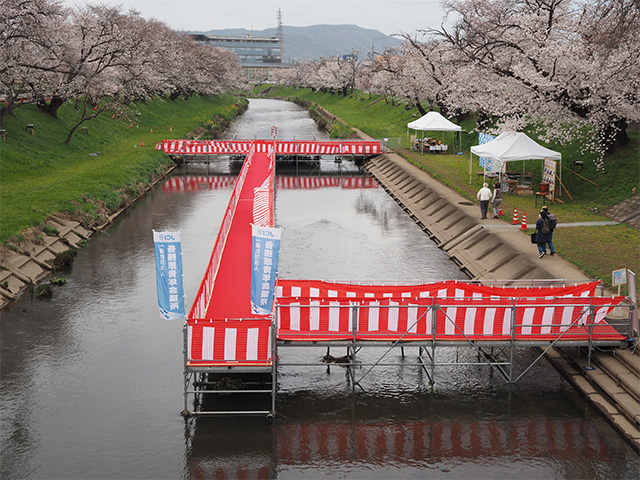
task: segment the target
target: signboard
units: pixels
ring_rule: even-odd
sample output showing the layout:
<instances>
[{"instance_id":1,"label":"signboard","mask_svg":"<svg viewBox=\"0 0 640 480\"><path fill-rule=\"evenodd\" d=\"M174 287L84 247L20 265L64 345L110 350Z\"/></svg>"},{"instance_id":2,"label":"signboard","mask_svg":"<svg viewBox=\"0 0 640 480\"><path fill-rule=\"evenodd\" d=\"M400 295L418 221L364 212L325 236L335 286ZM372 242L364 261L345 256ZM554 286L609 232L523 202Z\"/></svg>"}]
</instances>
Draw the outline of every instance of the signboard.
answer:
<instances>
[{"instance_id":1,"label":"signboard","mask_svg":"<svg viewBox=\"0 0 640 480\"><path fill-rule=\"evenodd\" d=\"M612 271L612 285L614 286L618 286L622 285L627 284L627 269L625 268L626 269L621 269Z\"/></svg>"},{"instance_id":2,"label":"signboard","mask_svg":"<svg viewBox=\"0 0 640 480\"><path fill-rule=\"evenodd\" d=\"M281 235L281 229L277 228L263 227L252 225L252 265L251 288L251 309L252 313L260 315L270 315L273 311L273 302L275 291L275 285L277 274Z\"/></svg>"},{"instance_id":3,"label":"signboard","mask_svg":"<svg viewBox=\"0 0 640 480\"><path fill-rule=\"evenodd\" d=\"M185 308L183 282L181 246L180 232L160 232L153 230L155 250L156 266L156 283L158 302L161 317L167 320L185 318Z\"/></svg>"},{"instance_id":4,"label":"signboard","mask_svg":"<svg viewBox=\"0 0 640 480\"><path fill-rule=\"evenodd\" d=\"M542 177L542 182L547 182L549 185L549 196L552 201L554 199L555 183L556 171L556 167L557 161L549 159L544 159L544 167Z\"/></svg>"}]
</instances>

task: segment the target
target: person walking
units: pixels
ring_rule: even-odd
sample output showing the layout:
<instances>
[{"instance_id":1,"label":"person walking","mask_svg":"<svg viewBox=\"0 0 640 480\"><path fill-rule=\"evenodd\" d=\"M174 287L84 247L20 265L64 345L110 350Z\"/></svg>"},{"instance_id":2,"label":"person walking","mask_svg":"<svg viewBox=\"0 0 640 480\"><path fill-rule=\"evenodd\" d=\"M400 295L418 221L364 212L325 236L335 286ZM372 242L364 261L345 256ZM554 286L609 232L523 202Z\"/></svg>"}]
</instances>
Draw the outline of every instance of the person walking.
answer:
<instances>
[{"instance_id":1,"label":"person walking","mask_svg":"<svg viewBox=\"0 0 640 480\"><path fill-rule=\"evenodd\" d=\"M491 190L488 187L488 183L483 183L483 187L477 192L477 198L480 202L481 216L482 220L487 218L488 206L492 196Z\"/></svg>"},{"instance_id":2,"label":"person walking","mask_svg":"<svg viewBox=\"0 0 640 480\"><path fill-rule=\"evenodd\" d=\"M555 255L555 248L553 244L553 234L557 225L557 219L556 215L548 211L548 206L542 206L541 211L547 212L547 217L550 223L550 239L548 243L551 251L551 255Z\"/></svg>"},{"instance_id":3,"label":"person walking","mask_svg":"<svg viewBox=\"0 0 640 480\"><path fill-rule=\"evenodd\" d=\"M502 192L500 183L496 183L494 186L494 191L493 196L491 200L494 214L493 219L498 219L502 200Z\"/></svg>"},{"instance_id":4,"label":"person walking","mask_svg":"<svg viewBox=\"0 0 640 480\"><path fill-rule=\"evenodd\" d=\"M539 259L543 258L546 254L546 246L549 245L550 252L551 256L555 254L555 249L552 240L552 233L551 222L548 217L548 214L546 210L541 210L539 217L536 223L536 241L539 253Z\"/></svg>"}]
</instances>

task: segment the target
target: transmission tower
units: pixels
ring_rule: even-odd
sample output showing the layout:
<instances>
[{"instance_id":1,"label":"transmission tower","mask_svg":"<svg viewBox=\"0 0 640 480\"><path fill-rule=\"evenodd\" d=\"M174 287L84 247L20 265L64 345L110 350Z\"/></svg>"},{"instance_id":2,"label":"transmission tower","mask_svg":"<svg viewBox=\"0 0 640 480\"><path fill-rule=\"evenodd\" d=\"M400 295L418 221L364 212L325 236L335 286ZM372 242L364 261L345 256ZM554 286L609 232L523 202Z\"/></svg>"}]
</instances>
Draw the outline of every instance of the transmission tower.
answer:
<instances>
[{"instance_id":1,"label":"transmission tower","mask_svg":"<svg viewBox=\"0 0 640 480\"><path fill-rule=\"evenodd\" d=\"M282 13L280 8L278 9L277 18L277 35L279 39L280 43L281 53L281 61L284 62L284 51L283 32Z\"/></svg>"}]
</instances>

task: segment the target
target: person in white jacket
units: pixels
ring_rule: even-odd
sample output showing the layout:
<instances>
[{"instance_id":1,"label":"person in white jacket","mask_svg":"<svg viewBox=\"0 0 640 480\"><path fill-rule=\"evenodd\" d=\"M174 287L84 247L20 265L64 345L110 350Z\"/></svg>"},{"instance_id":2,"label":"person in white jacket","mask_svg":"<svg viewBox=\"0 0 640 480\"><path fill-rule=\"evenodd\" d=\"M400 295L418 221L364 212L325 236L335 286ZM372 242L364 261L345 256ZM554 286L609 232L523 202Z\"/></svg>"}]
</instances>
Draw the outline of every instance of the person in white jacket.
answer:
<instances>
[{"instance_id":1,"label":"person in white jacket","mask_svg":"<svg viewBox=\"0 0 640 480\"><path fill-rule=\"evenodd\" d=\"M488 210L489 203L492 197L492 192L488 187L488 183L483 183L483 187L477 192L477 198L480 202L481 216L482 219L486 219Z\"/></svg>"}]
</instances>

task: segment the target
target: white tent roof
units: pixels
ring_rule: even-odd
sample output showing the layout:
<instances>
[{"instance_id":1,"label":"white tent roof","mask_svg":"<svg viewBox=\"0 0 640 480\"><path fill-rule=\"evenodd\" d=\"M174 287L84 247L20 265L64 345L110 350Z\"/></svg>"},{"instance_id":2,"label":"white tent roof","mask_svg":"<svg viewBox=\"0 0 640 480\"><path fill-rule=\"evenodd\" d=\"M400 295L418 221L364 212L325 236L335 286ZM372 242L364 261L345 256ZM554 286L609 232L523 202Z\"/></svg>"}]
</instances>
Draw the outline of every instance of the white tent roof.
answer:
<instances>
[{"instance_id":1,"label":"white tent roof","mask_svg":"<svg viewBox=\"0 0 640 480\"><path fill-rule=\"evenodd\" d=\"M407 127L412 130L429 131L461 131L462 129L460 126L455 124L448 120L439 113L432 110L422 117L412 122L408 123Z\"/></svg>"},{"instance_id":2,"label":"white tent roof","mask_svg":"<svg viewBox=\"0 0 640 480\"><path fill-rule=\"evenodd\" d=\"M487 143L471 147L471 152L476 155L482 157L487 157L504 162L519 160L538 159L544 159L561 160L561 154L538 144L525 134L520 132L506 132Z\"/></svg>"}]
</instances>

